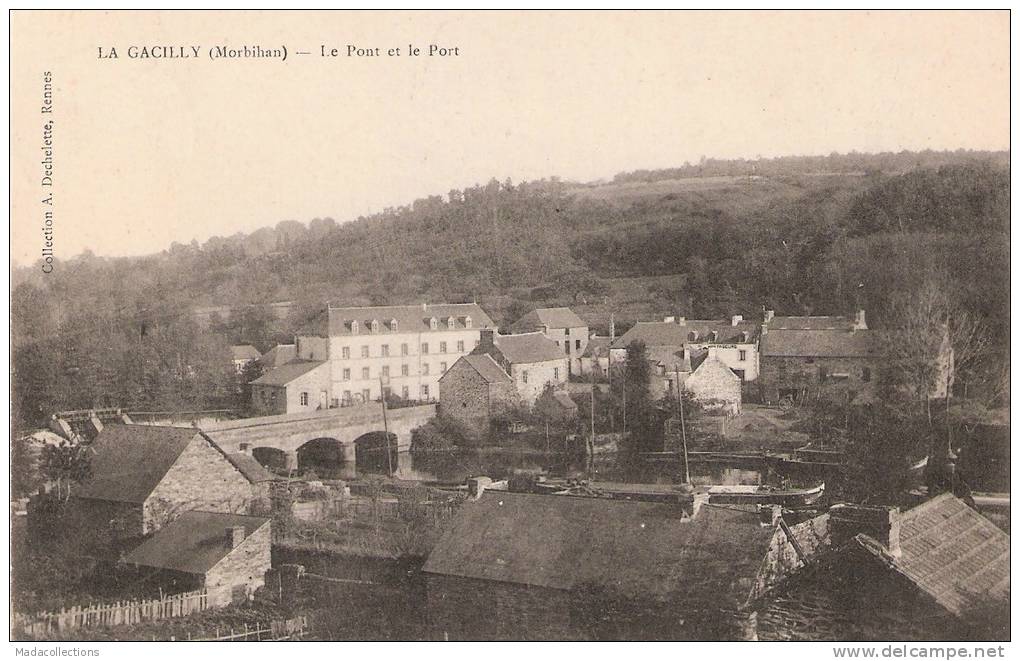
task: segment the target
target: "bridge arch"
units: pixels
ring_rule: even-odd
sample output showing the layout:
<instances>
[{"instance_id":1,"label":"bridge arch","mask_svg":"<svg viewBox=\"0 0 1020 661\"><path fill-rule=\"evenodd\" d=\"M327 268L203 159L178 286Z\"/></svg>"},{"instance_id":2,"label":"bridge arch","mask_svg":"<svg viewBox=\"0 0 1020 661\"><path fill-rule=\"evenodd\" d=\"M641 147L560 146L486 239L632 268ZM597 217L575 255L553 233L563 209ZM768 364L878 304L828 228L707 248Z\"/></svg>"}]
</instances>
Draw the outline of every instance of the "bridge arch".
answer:
<instances>
[{"instance_id":1,"label":"bridge arch","mask_svg":"<svg viewBox=\"0 0 1020 661\"><path fill-rule=\"evenodd\" d=\"M349 473L350 469L354 467L356 461L354 444L342 442L336 438L328 437L317 437L302 444L296 449L297 469L302 473L312 471L322 478L337 478Z\"/></svg>"},{"instance_id":2,"label":"bridge arch","mask_svg":"<svg viewBox=\"0 0 1020 661\"><path fill-rule=\"evenodd\" d=\"M265 446L261 446L252 449L251 453L253 458L266 468L273 472L280 473L285 473L290 467L287 452L277 447Z\"/></svg>"},{"instance_id":3,"label":"bridge arch","mask_svg":"<svg viewBox=\"0 0 1020 661\"><path fill-rule=\"evenodd\" d=\"M363 433L354 439L353 443L357 450L356 465L358 469L373 472L387 472L391 466L395 469L397 465L399 448L399 441L397 435L391 432L389 434L389 442L387 443L386 431L376 430Z\"/></svg>"}]
</instances>

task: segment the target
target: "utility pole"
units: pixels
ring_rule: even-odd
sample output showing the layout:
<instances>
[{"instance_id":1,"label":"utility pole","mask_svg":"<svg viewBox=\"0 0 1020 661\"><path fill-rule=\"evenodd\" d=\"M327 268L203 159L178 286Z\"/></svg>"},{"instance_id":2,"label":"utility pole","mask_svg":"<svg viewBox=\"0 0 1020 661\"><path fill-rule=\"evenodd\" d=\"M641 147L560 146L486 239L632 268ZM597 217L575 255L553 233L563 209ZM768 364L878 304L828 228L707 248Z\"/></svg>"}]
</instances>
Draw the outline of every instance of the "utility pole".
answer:
<instances>
[{"instance_id":1,"label":"utility pole","mask_svg":"<svg viewBox=\"0 0 1020 661\"><path fill-rule=\"evenodd\" d=\"M388 475L392 476L393 472L389 433L388 430L385 393L383 385L383 378L381 375L379 379L380 385L380 399L382 406L385 440L386 442L385 447L388 469Z\"/></svg>"},{"instance_id":2,"label":"utility pole","mask_svg":"<svg viewBox=\"0 0 1020 661\"><path fill-rule=\"evenodd\" d=\"M679 379L679 365L675 365L675 376L677 396L681 425L682 437L682 446L684 470L684 484L690 484L690 476L688 459L687 444L683 406L682 397Z\"/></svg>"},{"instance_id":3,"label":"utility pole","mask_svg":"<svg viewBox=\"0 0 1020 661\"><path fill-rule=\"evenodd\" d=\"M593 479L594 467L595 431L595 374L593 369L592 371L591 389L590 393L591 397L590 426L590 437L588 451L588 477L589 481Z\"/></svg>"}]
</instances>

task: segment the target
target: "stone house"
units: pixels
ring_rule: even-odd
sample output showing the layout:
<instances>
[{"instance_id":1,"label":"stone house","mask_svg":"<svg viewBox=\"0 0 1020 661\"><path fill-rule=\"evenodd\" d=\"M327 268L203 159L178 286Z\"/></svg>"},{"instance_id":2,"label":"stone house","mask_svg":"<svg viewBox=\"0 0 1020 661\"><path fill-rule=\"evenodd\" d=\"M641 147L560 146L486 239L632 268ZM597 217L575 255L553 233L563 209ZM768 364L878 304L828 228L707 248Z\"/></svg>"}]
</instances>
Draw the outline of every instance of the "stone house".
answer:
<instances>
[{"instance_id":1,"label":"stone house","mask_svg":"<svg viewBox=\"0 0 1020 661\"><path fill-rule=\"evenodd\" d=\"M836 317L773 317L769 311L761 328L760 343L760 389L763 401L770 403L807 397L823 397L838 401L873 396L878 369L882 366L882 354L879 338L867 327L862 310L853 320Z\"/></svg>"},{"instance_id":2,"label":"stone house","mask_svg":"<svg viewBox=\"0 0 1020 661\"><path fill-rule=\"evenodd\" d=\"M264 585L266 572L271 569L271 521L267 518L203 511L189 511L162 528L123 559L123 564L155 573L155 579L171 593L206 589L213 604L220 605L246 601L256 590Z\"/></svg>"},{"instance_id":3,"label":"stone house","mask_svg":"<svg viewBox=\"0 0 1020 661\"><path fill-rule=\"evenodd\" d=\"M297 359L329 362L328 406L333 407L378 400L384 392L408 400L439 401L439 379L458 358L471 352L478 345L480 329L493 327L492 319L475 303L359 307L327 307L326 311L310 323L296 338Z\"/></svg>"},{"instance_id":4,"label":"stone house","mask_svg":"<svg viewBox=\"0 0 1020 661\"><path fill-rule=\"evenodd\" d=\"M781 522L778 509L709 506L705 494L679 496L676 504L494 492L486 492L462 505L424 564L431 635L437 639L491 640L690 639L753 640L758 636L754 603L783 580L799 563L786 531L795 536L802 534Z\"/></svg>"},{"instance_id":5,"label":"stone house","mask_svg":"<svg viewBox=\"0 0 1020 661\"><path fill-rule=\"evenodd\" d=\"M739 415L741 410L741 379L716 356L714 347L709 347L707 355L683 382L682 387L693 395L694 399L706 410L721 412L727 415Z\"/></svg>"},{"instance_id":6,"label":"stone house","mask_svg":"<svg viewBox=\"0 0 1020 661\"><path fill-rule=\"evenodd\" d=\"M555 343L540 332L506 335L498 335L491 329L486 329L481 332L479 345L471 352L475 355L487 354L511 377L523 405L531 407L549 384L557 388L568 381L568 358Z\"/></svg>"},{"instance_id":7,"label":"stone house","mask_svg":"<svg viewBox=\"0 0 1020 661\"><path fill-rule=\"evenodd\" d=\"M594 371L595 378L602 378L607 377L610 363L609 349L612 339L607 337L593 335L589 338L585 348L578 361L581 375L590 377Z\"/></svg>"},{"instance_id":8,"label":"stone house","mask_svg":"<svg viewBox=\"0 0 1020 661\"><path fill-rule=\"evenodd\" d=\"M515 334L540 332L555 342L568 359L568 374L582 374L581 358L585 351L589 340L588 324L566 306L557 308L543 308L532 310L510 326L510 331Z\"/></svg>"},{"instance_id":9,"label":"stone house","mask_svg":"<svg viewBox=\"0 0 1020 661\"><path fill-rule=\"evenodd\" d=\"M244 512L254 497L253 483L207 435L194 428L139 425L107 425L93 443L92 477L88 482L73 489L69 503L79 524L95 530L108 530L114 538L132 538L152 532L188 510L206 510L227 513Z\"/></svg>"},{"instance_id":10,"label":"stone house","mask_svg":"<svg viewBox=\"0 0 1020 661\"><path fill-rule=\"evenodd\" d=\"M487 354L471 354L458 359L440 379L440 403L438 415L457 421L475 440L479 440L490 431L492 420L520 404L520 398L511 377Z\"/></svg>"},{"instance_id":11,"label":"stone house","mask_svg":"<svg viewBox=\"0 0 1020 661\"><path fill-rule=\"evenodd\" d=\"M947 492L902 513L895 509L838 504L822 517L823 540L805 568L762 599L758 606L760 638L771 640L932 640L1009 639L1008 617L1010 600L1010 537L962 501Z\"/></svg>"},{"instance_id":12,"label":"stone house","mask_svg":"<svg viewBox=\"0 0 1020 661\"><path fill-rule=\"evenodd\" d=\"M744 320L741 315L733 315L729 321L697 320L688 320L684 317L667 316L660 322L638 322L623 335L612 342L610 350L611 359L614 364L625 361L627 347L634 341L643 342L649 351L667 352L674 353L681 359L693 360L707 352L709 347L713 348L715 355L740 378L742 383L755 382L759 373L758 348L758 323Z\"/></svg>"},{"instance_id":13,"label":"stone house","mask_svg":"<svg viewBox=\"0 0 1020 661\"><path fill-rule=\"evenodd\" d=\"M257 349L251 345L231 345L230 350L232 363L237 373L239 374L244 371L245 367L252 362L258 361L261 356Z\"/></svg>"},{"instance_id":14,"label":"stone house","mask_svg":"<svg viewBox=\"0 0 1020 661\"><path fill-rule=\"evenodd\" d=\"M324 360L315 361L295 359L291 362L275 368L251 382L252 409L259 415L274 415L321 410L329 407L330 370L328 362Z\"/></svg>"}]
</instances>

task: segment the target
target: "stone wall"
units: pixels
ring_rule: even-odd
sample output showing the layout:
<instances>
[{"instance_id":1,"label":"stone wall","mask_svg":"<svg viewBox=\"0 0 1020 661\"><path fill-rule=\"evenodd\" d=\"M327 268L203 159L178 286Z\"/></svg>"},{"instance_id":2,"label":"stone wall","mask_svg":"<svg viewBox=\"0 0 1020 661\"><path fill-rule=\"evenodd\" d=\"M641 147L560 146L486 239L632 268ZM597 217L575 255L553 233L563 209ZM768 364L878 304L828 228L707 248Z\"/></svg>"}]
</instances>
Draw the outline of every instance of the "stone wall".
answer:
<instances>
[{"instance_id":1,"label":"stone wall","mask_svg":"<svg viewBox=\"0 0 1020 661\"><path fill-rule=\"evenodd\" d=\"M252 497L251 484L227 459L224 455L201 436L196 435L145 501L145 533L153 531L181 512L199 509L229 513L244 513Z\"/></svg>"},{"instance_id":2,"label":"stone wall","mask_svg":"<svg viewBox=\"0 0 1020 661\"><path fill-rule=\"evenodd\" d=\"M207 589L229 591L234 601L246 597L265 584L265 574L271 567L271 523L267 522L248 537L205 574L205 585ZM226 529L222 543L226 544Z\"/></svg>"},{"instance_id":3,"label":"stone wall","mask_svg":"<svg viewBox=\"0 0 1020 661\"><path fill-rule=\"evenodd\" d=\"M849 392L857 396L873 396L878 364L868 358L817 358L760 356L759 384L764 402L774 404L780 401L787 390L796 390L810 397L821 397L843 402ZM847 378L831 376L835 374L846 374Z\"/></svg>"},{"instance_id":4,"label":"stone wall","mask_svg":"<svg viewBox=\"0 0 1020 661\"><path fill-rule=\"evenodd\" d=\"M510 373L522 403L531 407L544 390L546 385L551 383L557 385L565 383L568 379L567 359L565 355L562 359L533 363L512 364Z\"/></svg>"},{"instance_id":5,"label":"stone wall","mask_svg":"<svg viewBox=\"0 0 1020 661\"><path fill-rule=\"evenodd\" d=\"M266 385L262 384L257 384L252 386L252 403L254 411L259 415L279 415L287 412L287 390L285 386Z\"/></svg>"},{"instance_id":6,"label":"stone wall","mask_svg":"<svg viewBox=\"0 0 1020 661\"><path fill-rule=\"evenodd\" d=\"M741 381L726 365L711 356L683 382L683 388L693 394L695 400L710 410L721 410L730 415L736 415L740 413L741 403Z\"/></svg>"},{"instance_id":7,"label":"stone wall","mask_svg":"<svg viewBox=\"0 0 1020 661\"><path fill-rule=\"evenodd\" d=\"M441 417L452 419L463 425L466 432L473 435L473 440L478 440L488 432L491 419L490 396L489 384L478 372L465 361L458 361L444 376L441 380L440 406L439 411Z\"/></svg>"}]
</instances>

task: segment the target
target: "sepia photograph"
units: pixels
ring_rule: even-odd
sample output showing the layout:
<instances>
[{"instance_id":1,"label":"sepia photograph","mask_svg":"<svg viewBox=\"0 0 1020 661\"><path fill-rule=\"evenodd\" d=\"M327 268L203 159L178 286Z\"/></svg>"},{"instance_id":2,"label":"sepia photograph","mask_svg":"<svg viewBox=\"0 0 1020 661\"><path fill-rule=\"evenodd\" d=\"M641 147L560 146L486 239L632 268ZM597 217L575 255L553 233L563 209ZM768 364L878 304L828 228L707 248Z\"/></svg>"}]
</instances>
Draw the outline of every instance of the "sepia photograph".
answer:
<instances>
[{"instance_id":1,"label":"sepia photograph","mask_svg":"<svg viewBox=\"0 0 1020 661\"><path fill-rule=\"evenodd\" d=\"M583 648L540 645L563 641L671 642L660 654L751 654L771 658L1004 658L1010 650L1010 508L1010 10L474 11L10 10L9 653L13 656L134 656L149 649L222 656L228 649L311 652L310 640L336 643L316 653L380 653L372 641L416 642L403 653L444 654L429 642L539 642L511 653L572 654ZM455 651L499 656L506 647L467 647ZM246 641L245 648L176 643Z\"/></svg>"}]
</instances>

